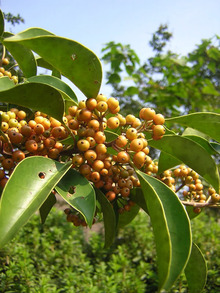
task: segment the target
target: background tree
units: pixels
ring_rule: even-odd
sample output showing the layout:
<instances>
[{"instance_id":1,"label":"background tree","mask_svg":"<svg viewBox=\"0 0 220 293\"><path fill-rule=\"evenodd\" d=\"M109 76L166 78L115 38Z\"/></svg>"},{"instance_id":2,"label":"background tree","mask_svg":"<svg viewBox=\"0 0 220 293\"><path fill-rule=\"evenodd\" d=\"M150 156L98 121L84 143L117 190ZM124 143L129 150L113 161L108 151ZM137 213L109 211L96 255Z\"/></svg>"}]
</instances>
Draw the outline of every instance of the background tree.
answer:
<instances>
[{"instance_id":1,"label":"background tree","mask_svg":"<svg viewBox=\"0 0 220 293\"><path fill-rule=\"evenodd\" d=\"M161 25L158 30L154 33L149 43L155 54L142 63L136 52L128 45L124 45L120 43L110 42L106 44L102 51L103 53L102 60L111 66L107 74L107 83L111 85L113 89L113 95L119 98L123 110L125 115L132 110L134 114L140 106L144 102L149 106L157 108L168 117L169 116L185 114L197 111L212 111L219 112L220 86L220 44L218 36L202 41L194 50L185 56L181 56L171 51L165 51L166 45L172 39L172 35L168 30L167 25Z\"/></svg>"}]
</instances>

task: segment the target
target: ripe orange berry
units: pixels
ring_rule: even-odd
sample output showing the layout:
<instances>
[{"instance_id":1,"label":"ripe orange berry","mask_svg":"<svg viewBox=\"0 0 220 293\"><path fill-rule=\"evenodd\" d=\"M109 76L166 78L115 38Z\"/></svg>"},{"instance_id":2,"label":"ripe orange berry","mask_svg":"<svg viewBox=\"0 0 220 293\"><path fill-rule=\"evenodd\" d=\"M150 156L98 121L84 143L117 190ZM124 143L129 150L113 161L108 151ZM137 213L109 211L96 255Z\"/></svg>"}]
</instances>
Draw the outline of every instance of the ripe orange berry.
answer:
<instances>
[{"instance_id":1,"label":"ripe orange berry","mask_svg":"<svg viewBox=\"0 0 220 293\"><path fill-rule=\"evenodd\" d=\"M155 115L156 114L154 110L150 108L144 108L144 109L141 113L141 117L139 117L147 121L152 120L153 120L153 119Z\"/></svg>"},{"instance_id":2,"label":"ripe orange berry","mask_svg":"<svg viewBox=\"0 0 220 293\"><path fill-rule=\"evenodd\" d=\"M96 143L101 144L105 142L106 138L106 137L104 133L105 132L99 131L95 133L94 138L96 142Z\"/></svg>"},{"instance_id":3,"label":"ripe orange berry","mask_svg":"<svg viewBox=\"0 0 220 293\"><path fill-rule=\"evenodd\" d=\"M52 149L49 149L48 153L48 157L52 159L57 159L59 155L59 150L55 148L50 148Z\"/></svg>"},{"instance_id":4,"label":"ripe orange berry","mask_svg":"<svg viewBox=\"0 0 220 293\"><path fill-rule=\"evenodd\" d=\"M31 153L33 153L37 151L38 147L38 145L36 141L34 140L28 140L27 142L26 140L25 146L26 150Z\"/></svg>"},{"instance_id":5,"label":"ripe orange berry","mask_svg":"<svg viewBox=\"0 0 220 293\"><path fill-rule=\"evenodd\" d=\"M143 148L143 143L141 139L136 139L132 140L130 144L130 148L132 151L137 152L141 151Z\"/></svg>"},{"instance_id":6,"label":"ripe orange berry","mask_svg":"<svg viewBox=\"0 0 220 293\"><path fill-rule=\"evenodd\" d=\"M82 175L86 176L90 174L91 172L91 167L87 164L82 164L79 169L79 171Z\"/></svg>"},{"instance_id":7,"label":"ripe orange berry","mask_svg":"<svg viewBox=\"0 0 220 293\"><path fill-rule=\"evenodd\" d=\"M107 97L105 95L101 94L99 94L96 98L97 102L103 101L107 102Z\"/></svg>"},{"instance_id":8,"label":"ripe orange berry","mask_svg":"<svg viewBox=\"0 0 220 293\"><path fill-rule=\"evenodd\" d=\"M75 116L78 109L78 107L74 105L75 106L70 106L68 109L68 113L72 116L74 117Z\"/></svg>"},{"instance_id":9,"label":"ripe orange berry","mask_svg":"<svg viewBox=\"0 0 220 293\"><path fill-rule=\"evenodd\" d=\"M90 120L88 123L88 127L94 129L92 130L98 131L100 127L100 124L98 120L94 119Z\"/></svg>"},{"instance_id":10,"label":"ripe orange berry","mask_svg":"<svg viewBox=\"0 0 220 293\"><path fill-rule=\"evenodd\" d=\"M89 161L93 161L96 160L97 156L96 152L93 150L87 150L84 154L84 158Z\"/></svg>"},{"instance_id":11,"label":"ripe orange berry","mask_svg":"<svg viewBox=\"0 0 220 293\"><path fill-rule=\"evenodd\" d=\"M35 120L30 120L28 123L29 126L33 129L37 123Z\"/></svg>"},{"instance_id":12,"label":"ripe orange berry","mask_svg":"<svg viewBox=\"0 0 220 293\"><path fill-rule=\"evenodd\" d=\"M116 197L116 193L110 190L110 192L109 190L106 194L106 198L110 201L113 201Z\"/></svg>"},{"instance_id":13,"label":"ripe orange berry","mask_svg":"<svg viewBox=\"0 0 220 293\"><path fill-rule=\"evenodd\" d=\"M107 126L111 129L116 129L120 124L120 122L118 118L116 117L110 117L107 121Z\"/></svg>"},{"instance_id":14,"label":"ripe orange berry","mask_svg":"<svg viewBox=\"0 0 220 293\"><path fill-rule=\"evenodd\" d=\"M34 128L34 132L38 135L43 134L43 133L45 130L43 125L41 124L36 124Z\"/></svg>"},{"instance_id":15,"label":"ripe orange berry","mask_svg":"<svg viewBox=\"0 0 220 293\"><path fill-rule=\"evenodd\" d=\"M75 130L77 130L79 128L79 124L78 120L74 119L72 119L68 121L68 125L70 129Z\"/></svg>"},{"instance_id":16,"label":"ripe orange berry","mask_svg":"<svg viewBox=\"0 0 220 293\"><path fill-rule=\"evenodd\" d=\"M13 168L14 167L14 163L13 159L7 158L2 161L2 166L5 170L9 170Z\"/></svg>"},{"instance_id":17,"label":"ripe orange berry","mask_svg":"<svg viewBox=\"0 0 220 293\"><path fill-rule=\"evenodd\" d=\"M97 100L93 98L90 98L86 100L86 106L90 111L91 109L91 111L95 109L97 105Z\"/></svg>"},{"instance_id":18,"label":"ripe orange berry","mask_svg":"<svg viewBox=\"0 0 220 293\"><path fill-rule=\"evenodd\" d=\"M90 180L94 182L98 182L100 180L100 176L99 172L95 171L93 172L92 172L90 176Z\"/></svg>"},{"instance_id":19,"label":"ripe orange berry","mask_svg":"<svg viewBox=\"0 0 220 293\"><path fill-rule=\"evenodd\" d=\"M95 149L97 154L99 155L97 156L104 154L108 153L107 152L107 147L103 144L97 144Z\"/></svg>"},{"instance_id":20,"label":"ripe orange berry","mask_svg":"<svg viewBox=\"0 0 220 293\"><path fill-rule=\"evenodd\" d=\"M92 112L86 108L84 108L80 110L76 116L78 121L82 121L87 122L90 120L91 120L92 116Z\"/></svg>"},{"instance_id":21,"label":"ripe orange berry","mask_svg":"<svg viewBox=\"0 0 220 293\"><path fill-rule=\"evenodd\" d=\"M30 137L30 136L32 133L32 128L30 126L26 125L25 125L21 127L20 131L22 135L26 137Z\"/></svg>"},{"instance_id":22,"label":"ripe orange berry","mask_svg":"<svg viewBox=\"0 0 220 293\"><path fill-rule=\"evenodd\" d=\"M155 125L160 125L164 124L165 120L164 116L161 114L156 114L155 116L154 114L153 121Z\"/></svg>"},{"instance_id":23,"label":"ripe orange berry","mask_svg":"<svg viewBox=\"0 0 220 293\"><path fill-rule=\"evenodd\" d=\"M119 135L116 140L115 142L117 146L122 148L126 146L128 142L127 138L125 136L121 135Z\"/></svg>"},{"instance_id":24,"label":"ripe orange berry","mask_svg":"<svg viewBox=\"0 0 220 293\"><path fill-rule=\"evenodd\" d=\"M17 144L21 143L23 139L23 135L21 133L11 130L8 132L8 135L12 144Z\"/></svg>"},{"instance_id":25,"label":"ripe orange berry","mask_svg":"<svg viewBox=\"0 0 220 293\"><path fill-rule=\"evenodd\" d=\"M123 198L124 197L128 197L130 193L130 189L129 188L125 186L125 187L122 188L120 192Z\"/></svg>"},{"instance_id":26,"label":"ripe orange berry","mask_svg":"<svg viewBox=\"0 0 220 293\"><path fill-rule=\"evenodd\" d=\"M87 151L90 147L90 143L86 140L84 139L82 139L77 142L77 146L79 150L79 151L83 151L83 152Z\"/></svg>"},{"instance_id":27,"label":"ripe orange berry","mask_svg":"<svg viewBox=\"0 0 220 293\"><path fill-rule=\"evenodd\" d=\"M130 155L126 152L124 151L122 151L118 153L117 156L117 161L120 163L128 163L130 159Z\"/></svg>"},{"instance_id":28,"label":"ripe orange berry","mask_svg":"<svg viewBox=\"0 0 220 293\"><path fill-rule=\"evenodd\" d=\"M136 153L133 158L133 161L136 167L140 168L143 167L143 166L146 161L146 154L142 151L140 151Z\"/></svg>"},{"instance_id":29,"label":"ripe orange berry","mask_svg":"<svg viewBox=\"0 0 220 293\"><path fill-rule=\"evenodd\" d=\"M13 152L12 157L13 161L18 163L18 162L22 161L25 157L25 154L20 150L16 150L18 151Z\"/></svg>"},{"instance_id":30,"label":"ripe orange berry","mask_svg":"<svg viewBox=\"0 0 220 293\"><path fill-rule=\"evenodd\" d=\"M102 101L100 101L100 103L99 101L97 105L96 108L99 112L106 112L108 108L108 104L106 102Z\"/></svg>"},{"instance_id":31,"label":"ripe orange berry","mask_svg":"<svg viewBox=\"0 0 220 293\"><path fill-rule=\"evenodd\" d=\"M153 128L153 139L156 140L161 139L162 137L165 133L165 128L161 125L154 125Z\"/></svg>"},{"instance_id":32,"label":"ripe orange berry","mask_svg":"<svg viewBox=\"0 0 220 293\"><path fill-rule=\"evenodd\" d=\"M79 166L83 164L84 163L84 159L83 156L82 156L78 154L77 154L73 156L72 160L72 164L76 166Z\"/></svg>"},{"instance_id":33,"label":"ripe orange berry","mask_svg":"<svg viewBox=\"0 0 220 293\"><path fill-rule=\"evenodd\" d=\"M8 180L8 178L4 177L6 178L4 178L0 180L0 184L1 188L4 188Z\"/></svg>"},{"instance_id":34,"label":"ripe orange berry","mask_svg":"<svg viewBox=\"0 0 220 293\"><path fill-rule=\"evenodd\" d=\"M103 161L99 160L95 160L92 165L93 170L98 171L96 172L100 172L104 167L104 165Z\"/></svg>"},{"instance_id":35,"label":"ripe orange berry","mask_svg":"<svg viewBox=\"0 0 220 293\"><path fill-rule=\"evenodd\" d=\"M137 130L134 128L133 127L129 128L126 132L126 137L130 140L136 139L137 137Z\"/></svg>"},{"instance_id":36,"label":"ripe orange berry","mask_svg":"<svg viewBox=\"0 0 220 293\"><path fill-rule=\"evenodd\" d=\"M126 119L126 124L130 124L130 125L135 121L136 117L134 115L130 114L129 114L125 117Z\"/></svg>"}]
</instances>

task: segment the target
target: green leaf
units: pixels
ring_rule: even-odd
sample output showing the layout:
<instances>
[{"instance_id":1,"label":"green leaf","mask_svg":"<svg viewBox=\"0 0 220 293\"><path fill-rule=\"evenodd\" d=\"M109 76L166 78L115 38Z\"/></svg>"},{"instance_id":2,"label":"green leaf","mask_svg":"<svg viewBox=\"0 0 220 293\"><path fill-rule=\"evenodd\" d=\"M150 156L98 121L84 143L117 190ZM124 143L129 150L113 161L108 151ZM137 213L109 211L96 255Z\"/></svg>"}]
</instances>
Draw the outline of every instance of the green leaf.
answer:
<instances>
[{"instance_id":1,"label":"green leaf","mask_svg":"<svg viewBox=\"0 0 220 293\"><path fill-rule=\"evenodd\" d=\"M0 91L0 101L13 104L18 105L42 112L47 114L61 121L62 121L64 112L64 103L60 93L57 90L50 86L45 84L29 83L23 83L25 84L20 84L8 90Z\"/></svg>"},{"instance_id":2,"label":"green leaf","mask_svg":"<svg viewBox=\"0 0 220 293\"><path fill-rule=\"evenodd\" d=\"M34 75L36 75L37 70L36 61L34 55L31 50L21 44L17 43L7 43L7 38L13 36L13 34L7 32L5 33L4 34L5 39L4 37L3 43L10 53L14 58L18 64L23 73L25 77L30 77Z\"/></svg>"},{"instance_id":3,"label":"green leaf","mask_svg":"<svg viewBox=\"0 0 220 293\"><path fill-rule=\"evenodd\" d=\"M56 36L44 30L33 28L31 28L5 40L5 44L12 43L21 43L37 53L46 61L75 84L88 98L95 98L99 91L101 85L102 75L101 63L95 54L81 44L72 40Z\"/></svg>"},{"instance_id":4,"label":"green leaf","mask_svg":"<svg viewBox=\"0 0 220 293\"><path fill-rule=\"evenodd\" d=\"M122 228L130 223L137 215L139 213L140 207L140 206L136 204L130 207L132 208L128 211L123 212L123 213L118 215L118 219L117 228ZM136 194L136 190L134 189L132 189L130 195L128 196L132 197L132 194Z\"/></svg>"},{"instance_id":5,"label":"green leaf","mask_svg":"<svg viewBox=\"0 0 220 293\"><path fill-rule=\"evenodd\" d=\"M158 162L158 174L160 174L164 172L164 171L174 167L181 164L182 162L175 157L174 157L171 155L162 151L161 151Z\"/></svg>"},{"instance_id":6,"label":"green leaf","mask_svg":"<svg viewBox=\"0 0 220 293\"><path fill-rule=\"evenodd\" d=\"M2 36L4 32L4 16L2 11L0 9L0 36Z\"/></svg>"},{"instance_id":7,"label":"green leaf","mask_svg":"<svg viewBox=\"0 0 220 293\"><path fill-rule=\"evenodd\" d=\"M160 140L149 140L149 145L160 150L165 152L181 161L188 166L194 170L198 173L206 180L217 190L219 189L219 176L218 172L217 167L213 159L206 150L197 143L187 138L182 136L172 135L166 135Z\"/></svg>"},{"instance_id":8,"label":"green leaf","mask_svg":"<svg viewBox=\"0 0 220 293\"><path fill-rule=\"evenodd\" d=\"M110 142L116 140L118 136L118 134L114 132L108 130L104 130L104 133L106 137L106 141Z\"/></svg>"},{"instance_id":9,"label":"green leaf","mask_svg":"<svg viewBox=\"0 0 220 293\"><path fill-rule=\"evenodd\" d=\"M63 164L44 157L36 156L34 157L29 157L20 162L15 168L6 185L3 191L0 203L0 236L1 234L0 243L0 247L2 247L14 237L17 232L41 206L48 196L54 187L71 166L71 163Z\"/></svg>"},{"instance_id":10,"label":"green leaf","mask_svg":"<svg viewBox=\"0 0 220 293\"><path fill-rule=\"evenodd\" d=\"M194 207L192 206L185 206L187 213L190 219L191 220L201 215L202 212L198 213L196 213L192 210L194 210Z\"/></svg>"},{"instance_id":11,"label":"green leaf","mask_svg":"<svg viewBox=\"0 0 220 293\"><path fill-rule=\"evenodd\" d=\"M216 152L219 154L220 154L220 144L212 142L210 144L211 146L215 151Z\"/></svg>"},{"instance_id":12,"label":"green leaf","mask_svg":"<svg viewBox=\"0 0 220 293\"><path fill-rule=\"evenodd\" d=\"M53 76L57 76L55 77L61 78L61 76L60 72L55 69L52 65L45 61L42 57L38 56L36 57L35 57L37 64L37 66L50 70L53 72L55 72L55 75Z\"/></svg>"},{"instance_id":13,"label":"green leaf","mask_svg":"<svg viewBox=\"0 0 220 293\"><path fill-rule=\"evenodd\" d=\"M54 88L60 92L64 100L75 102L73 103L75 104L79 103L75 94L69 85L64 82L58 78L53 76L47 75L40 75L38 76L34 76L28 79L29 82L46 84Z\"/></svg>"},{"instance_id":14,"label":"green leaf","mask_svg":"<svg viewBox=\"0 0 220 293\"><path fill-rule=\"evenodd\" d=\"M113 242L114 242L116 233L116 218L115 213L111 204L105 196L99 189L95 188L97 199L100 204L102 210L103 216L104 225L105 231L105 248L110 247Z\"/></svg>"},{"instance_id":15,"label":"green leaf","mask_svg":"<svg viewBox=\"0 0 220 293\"><path fill-rule=\"evenodd\" d=\"M192 140L197 143L201 146L211 155L215 154L215 151L208 141L202 137L195 135L184 135L184 137L185 137Z\"/></svg>"},{"instance_id":16,"label":"green leaf","mask_svg":"<svg viewBox=\"0 0 220 293\"><path fill-rule=\"evenodd\" d=\"M96 207L95 191L87 179L83 176L77 171L73 169L70 169L61 180L55 188L56 190L68 204L81 213L90 227L92 226L94 216Z\"/></svg>"},{"instance_id":17,"label":"green leaf","mask_svg":"<svg viewBox=\"0 0 220 293\"><path fill-rule=\"evenodd\" d=\"M182 116L171 118L166 119L166 122L169 122L176 123L196 129L206 134L210 137L220 142L220 134L219 130L220 126L220 114L213 113L207 112L204 112L200 113L194 113Z\"/></svg>"},{"instance_id":18,"label":"green leaf","mask_svg":"<svg viewBox=\"0 0 220 293\"><path fill-rule=\"evenodd\" d=\"M146 203L144 195L142 189L139 187L135 188L133 188L130 196L131 200L133 201L142 209L148 214L149 214Z\"/></svg>"},{"instance_id":19,"label":"green leaf","mask_svg":"<svg viewBox=\"0 0 220 293\"><path fill-rule=\"evenodd\" d=\"M189 292L191 293L195 293L202 292L206 283L207 273L207 267L206 262L202 253L197 245L193 243L191 254L189 260L185 269L185 274L188 284Z\"/></svg>"},{"instance_id":20,"label":"green leaf","mask_svg":"<svg viewBox=\"0 0 220 293\"><path fill-rule=\"evenodd\" d=\"M4 76L0 78L0 87L1 91L4 91L12 88L16 86L15 85L13 81L14 80L12 80L8 77L6 76Z\"/></svg>"},{"instance_id":21,"label":"green leaf","mask_svg":"<svg viewBox=\"0 0 220 293\"><path fill-rule=\"evenodd\" d=\"M49 213L52 208L56 202L56 198L54 194L52 193L51 192L45 201L42 205L39 210L40 213L41 223L44 224Z\"/></svg>"},{"instance_id":22,"label":"green leaf","mask_svg":"<svg viewBox=\"0 0 220 293\"><path fill-rule=\"evenodd\" d=\"M189 219L185 210L178 197L172 190L159 180L144 173L138 170L137 174L141 183L142 190L144 194L152 224L156 245L158 260L159 290L163 288L167 290L172 286L184 269L189 257L191 249L191 232Z\"/></svg>"}]
</instances>

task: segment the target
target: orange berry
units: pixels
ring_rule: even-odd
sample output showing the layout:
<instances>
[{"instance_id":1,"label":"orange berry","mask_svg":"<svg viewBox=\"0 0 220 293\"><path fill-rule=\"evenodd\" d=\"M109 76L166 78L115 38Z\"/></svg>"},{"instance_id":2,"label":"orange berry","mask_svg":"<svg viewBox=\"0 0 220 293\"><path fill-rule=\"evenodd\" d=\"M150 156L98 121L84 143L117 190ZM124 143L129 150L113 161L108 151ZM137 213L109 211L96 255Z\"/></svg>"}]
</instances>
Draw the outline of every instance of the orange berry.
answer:
<instances>
[{"instance_id":1,"label":"orange berry","mask_svg":"<svg viewBox=\"0 0 220 293\"><path fill-rule=\"evenodd\" d=\"M12 130L8 132L8 135L12 144L17 144L21 143L23 139L23 135L22 134Z\"/></svg>"},{"instance_id":2,"label":"orange berry","mask_svg":"<svg viewBox=\"0 0 220 293\"><path fill-rule=\"evenodd\" d=\"M129 128L126 132L126 137L130 140L136 139L137 137L137 130L134 128L133 127Z\"/></svg>"},{"instance_id":3,"label":"orange berry","mask_svg":"<svg viewBox=\"0 0 220 293\"><path fill-rule=\"evenodd\" d=\"M83 152L87 151L90 147L90 143L86 140L84 139L82 139L77 142L77 146L79 150L79 151L83 151Z\"/></svg>"},{"instance_id":4,"label":"orange berry","mask_svg":"<svg viewBox=\"0 0 220 293\"><path fill-rule=\"evenodd\" d=\"M96 98L97 103L98 102L103 101L107 102L107 97L105 95L101 94L99 94Z\"/></svg>"},{"instance_id":5,"label":"orange berry","mask_svg":"<svg viewBox=\"0 0 220 293\"><path fill-rule=\"evenodd\" d=\"M121 135L119 136L118 136L115 142L117 146L122 148L126 146L128 142L127 138L125 136Z\"/></svg>"},{"instance_id":6,"label":"orange berry","mask_svg":"<svg viewBox=\"0 0 220 293\"><path fill-rule=\"evenodd\" d=\"M142 151L140 151L136 153L133 158L133 161L136 167L140 168L143 167L143 166L146 161L146 154Z\"/></svg>"},{"instance_id":7,"label":"orange berry","mask_svg":"<svg viewBox=\"0 0 220 293\"><path fill-rule=\"evenodd\" d=\"M141 118L147 121L152 120L153 120L153 119L155 115L156 114L154 110L150 108L144 108L143 112L141 114Z\"/></svg>"},{"instance_id":8,"label":"orange berry","mask_svg":"<svg viewBox=\"0 0 220 293\"><path fill-rule=\"evenodd\" d=\"M98 171L96 172L100 172L104 167L104 165L103 161L99 160L95 160L92 165L93 170Z\"/></svg>"},{"instance_id":9,"label":"orange berry","mask_svg":"<svg viewBox=\"0 0 220 293\"><path fill-rule=\"evenodd\" d=\"M93 161L96 160L97 156L96 152L93 150L87 150L84 154L84 158L89 161Z\"/></svg>"},{"instance_id":10,"label":"orange berry","mask_svg":"<svg viewBox=\"0 0 220 293\"><path fill-rule=\"evenodd\" d=\"M91 120L92 116L92 112L86 108L84 108L80 110L77 115L77 119L78 121L82 121L87 122Z\"/></svg>"},{"instance_id":11,"label":"orange berry","mask_svg":"<svg viewBox=\"0 0 220 293\"><path fill-rule=\"evenodd\" d=\"M116 129L119 125L120 127L120 122L118 118L116 117L110 117L107 121L107 126L111 129Z\"/></svg>"},{"instance_id":12,"label":"orange berry","mask_svg":"<svg viewBox=\"0 0 220 293\"><path fill-rule=\"evenodd\" d=\"M25 154L20 150L16 150L18 151L13 152L12 157L13 161L18 163L18 162L22 161L25 157Z\"/></svg>"},{"instance_id":13,"label":"orange berry","mask_svg":"<svg viewBox=\"0 0 220 293\"><path fill-rule=\"evenodd\" d=\"M41 124L36 124L34 128L34 132L38 135L43 134L43 133L45 130L43 125Z\"/></svg>"},{"instance_id":14,"label":"orange berry","mask_svg":"<svg viewBox=\"0 0 220 293\"><path fill-rule=\"evenodd\" d=\"M25 146L26 150L31 153L33 153L37 151L38 147L38 145L36 141L34 140L28 140L27 142L26 140Z\"/></svg>"},{"instance_id":15,"label":"orange berry","mask_svg":"<svg viewBox=\"0 0 220 293\"><path fill-rule=\"evenodd\" d=\"M96 143L101 144L105 142L106 138L106 137L104 133L105 132L99 131L95 133L94 138L96 142Z\"/></svg>"},{"instance_id":16,"label":"orange berry","mask_svg":"<svg viewBox=\"0 0 220 293\"><path fill-rule=\"evenodd\" d=\"M91 109L91 111L95 109L97 105L97 103L96 99L92 98L90 98L86 100L86 106L90 111Z\"/></svg>"},{"instance_id":17,"label":"orange berry","mask_svg":"<svg viewBox=\"0 0 220 293\"><path fill-rule=\"evenodd\" d=\"M68 121L68 125L70 129L75 130L77 130L79 128L79 124L78 120L74 119L72 119Z\"/></svg>"},{"instance_id":18,"label":"orange berry","mask_svg":"<svg viewBox=\"0 0 220 293\"><path fill-rule=\"evenodd\" d=\"M164 124L165 120L164 116L161 114L156 114L155 116L154 114L153 121L155 125L160 125Z\"/></svg>"},{"instance_id":19,"label":"orange berry","mask_svg":"<svg viewBox=\"0 0 220 293\"><path fill-rule=\"evenodd\" d=\"M124 151L122 151L118 153L117 156L117 161L120 163L128 163L130 159L130 157L128 153Z\"/></svg>"},{"instance_id":20,"label":"orange berry","mask_svg":"<svg viewBox=\"0 0 220 293\"><path fill-rule=\"evenodd\" d=\"M100 176L99 172L95 171L93 172L92 172L90 176L90 180L94 182L98 182L100 180Z\"/></svg>"},{"instance_id":21,"label":"orange berry","mask_svg":"<svg viewBox=\"0 0 220 293\"><path fill-rule=\"evenodd\" d=\"M116 193L112 191L108 191L106 194L106 198L110 201L113 201L116 197Z\"/></svg>"},{"instance_id":22,"label":"orange berry","mask_svg":"<svg viewBox=\"0 0 220 293\"><path fill-rule=\"evenodd\" d=\"M92 130L98 131L100 127L100 124L98 120L94 119L90 120L88 123L88 127L94 129Z\"/></svg>"},{"instance_id":23,"label":"orange berry","mask_svg":"<svg viewBox=\"0 0 220 293\"><path fill-rule=\"evenodd\" d=\"M2 166L5 170L9 170L13 168L14 167L14 163L13 159L7 158L2 161Z\"/></svg>"},{"instance_id":24,"label":"orange berry","mask_svg":"<svg viewBox=\"0 0 220 293\"><path fill-rule=\"evenodd\" d=\"M97 105L96 108L99 112L106 112L108 108L108 104L106 102L102 101L100 101L100 103L99 101Z\"/></svg>"},{"instance_id":25,"label":"orange berry","mask_svg":"<svg viewBox=\"0 0 220 293\"><path fill-rule=\"evenodd\" d=\"M79 166L83 164L84 163L84 159L81 155L77 154L73 156L72 160L72 164L76 166Z\"/></svg>"},{"instance_id":26,"label":"orange berry","mask_svg":"<svg viewBox=\"0 0 220 293\"><path fill-rule=\"evenodd\" d=\"M86 176L90 174L91 172L91 167L87 164L82 164L79 169L79 171L82 175Z\"/></svg>"},{"instance_id":27,"label":"orange berry","mask_svg":"<svg viewBox=\"0 0 220 293\"><path fill-rule=\"evenodd\" d=\"M107 152L107 147L103 144L99 144L101 143L97 144L95 149L97 154L99 155L104 154L108 153Z\"/></svg>"},{"instance_id":28,"label":"orange berry","mask_svg":"<svg viewBox=\"0 0 220 293\"><path fill-rule=\"evenodd\" d=\"M71 106L68 108L68 112L71 116L75 116L78 109L78 107L74 105L75 106Z\"/></svg>"},{"instance_id":29,"label":"orange berry","mask_svg":"<svg viewBox=\"0 0 220 293\"><path fill-rule=\"evenodd\" d=\"M132 151L137 152L141 151L143 148L143 143L141 139L136 139L132 140L130 144L130 148Z\"/></svg>"}]
</instances>

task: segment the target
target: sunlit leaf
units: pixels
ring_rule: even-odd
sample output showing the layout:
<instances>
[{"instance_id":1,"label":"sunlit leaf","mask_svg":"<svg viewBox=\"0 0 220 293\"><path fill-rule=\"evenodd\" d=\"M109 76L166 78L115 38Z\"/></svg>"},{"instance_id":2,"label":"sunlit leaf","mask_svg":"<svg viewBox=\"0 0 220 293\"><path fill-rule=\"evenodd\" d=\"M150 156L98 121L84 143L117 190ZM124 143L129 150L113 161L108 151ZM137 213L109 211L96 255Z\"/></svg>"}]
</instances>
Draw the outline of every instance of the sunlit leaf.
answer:
<instances>
[{"instance_id":1,"label":"sunlit leaf","mask_svg":"<svg viewBox=\"0 0 220 293\"><path fill-rule=\"evenodd\" d=\"M210 137L220 142L220 134L219 130L220 126L220 114L208 112L204 112L200 113L194 113L182 116L171 118L167 118L166 121L167 122L177 123L186 126L196 129L206 134Z\"/></svg>"},{"instance_id":2,"label":"sunlit leaf","mask_svg":"<svg viewBox=\"0 0 220 293\"><path fill-rule=\"evenodd\" d=\"M34 55L30 49L26 47L21 44L17 43L8 43L4 41L8 39L6 38L13 36L13 34L6 32L4 34L5 40L4 38L3 43L13 57L15 59L23 73L24 76L26 77L30 77L34 75L36 75L37 69L36 65L36 61Z\"/></svg>"},{"instance_id":3,"label":"sunlit leaf","mask_svg":"<svg viewBox=\"0 0 220 293\"><path fill-rule=\"evenodd\" d=\"M2 11L0 9L0 36L2 36L4 32L4 16Z\"/></svg>"},{"instance_id":4,"label":"sunlit leaf","mask_svg":"<svg viewBox=\"0 0 220 293\"><path fill-rule=\"evenodd\" d=\"M53 87L59 91L64 99L67 100L74 102L74 104L77 104L77 98L75 94L69 85L64 82L58 78L53 76L47 75L41 75L37 76L34 76L28 79L29 82L34 82L39 83L46 84L52 87Z\"/></svg>"},{"instance_id":5,"label":"sunlit leaf","mask_svg":"<svg viewBox=\"0 0 220 293\"><path fill-rule=\"evenodd\" d=\"M49 115L61 121L62 121L64 112L64 103L60 93L52 87L45 84L31 83L24 83L16 86L8 90L0 91L0 101L13 104L18 105L40 111Z\"/></svg>"},{"instance_id":6,"label":"sunlit leaf","mask_svg":"<svg viewBox=\"0 0 220 293\"><path fill-rule=\"evenodd\" d=\"M26 158L17 165L9 179L3 191L0 204L0 247L2 247L14 237L17 232L42 205L54 187L71 166L71 163L63 164L44 157L36 156Z\"/></svg>"},{"instance_id":7,"label":"sunlit leaf","mask_svg":"<svg viewBox=\"0 0 220 293\"><path fill-rule=\"evenodd\" d=\"M35 28L31 28L5 40L5 43L21 43L34 51L61 73L74 83L85 95L87 97L96 97L99 91L101 85L102 75L101 63L95 54L81 44L72 40L56 36L44 30Z\"/></svg>"},{"instance_id":8,"label":"sunlit leaf","mask_svg":"<svg viewBox=\"0 0 220 293\"><path fill-rule=\"evenodd\" d=\"M67 203L82 214L86 221L90 228L92 225L96 207L95 191L87 179L74 169L70 169L61 180L55 189L62 197Z\"/></svg>"}]
</instances>

